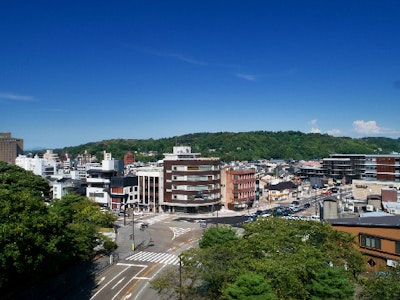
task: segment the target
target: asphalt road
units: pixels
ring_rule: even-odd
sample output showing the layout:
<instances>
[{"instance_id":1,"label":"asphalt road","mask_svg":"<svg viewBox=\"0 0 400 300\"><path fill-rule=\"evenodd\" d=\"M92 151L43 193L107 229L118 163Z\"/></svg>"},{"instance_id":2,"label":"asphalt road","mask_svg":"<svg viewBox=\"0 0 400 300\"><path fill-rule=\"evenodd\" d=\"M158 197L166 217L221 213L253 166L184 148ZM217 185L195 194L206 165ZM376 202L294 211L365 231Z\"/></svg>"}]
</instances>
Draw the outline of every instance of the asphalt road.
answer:
<instances>
[{"instance_id":1,"label":"asphalt road","mask_svg":"<svg viewBox=\"0 0 400 300\"><path fill-rule=\"evenodd\" d=\"M158 299L156 292L150 288L149 282L154 278L166 267L178 267L179 263L179 254L184 250L197 245L198 239L201 237L203 230L194 220L189 221L171 214L161 214L157 215L150 215L141 219L139 223L135 223L135 243L138 245L133 252L129 246L132 242L130 238L132 231L132 223L120 227L117 240L119 245L118 252L119 260L96 277L96 286L91 292L91 300L102 299L129 299L152 300ZM145 222L149 227L141 231L140 222Z\"/></svg>"}]
</instances>

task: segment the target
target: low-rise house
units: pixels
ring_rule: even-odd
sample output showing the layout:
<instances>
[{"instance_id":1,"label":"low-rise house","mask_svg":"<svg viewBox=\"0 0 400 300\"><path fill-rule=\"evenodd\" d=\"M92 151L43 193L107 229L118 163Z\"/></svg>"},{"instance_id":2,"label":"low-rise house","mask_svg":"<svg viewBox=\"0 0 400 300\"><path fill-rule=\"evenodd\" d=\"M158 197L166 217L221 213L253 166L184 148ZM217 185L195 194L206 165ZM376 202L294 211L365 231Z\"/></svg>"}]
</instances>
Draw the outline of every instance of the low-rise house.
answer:
<instances>
[{"instance_id":1,"label":"low-rise house","mask_svg":"<svg viewBox=\"0 0 400 300\"><path fill-rule=\"evenodd\" d=\"M394 266L400 259L400 216L395 216L389 215L387 216L375 217L353 218L330 219L326 221L332 224L333 228L337 230L353 234L357 239L358 245L361 251L367 258L368 264L372 269L377 270L382 266Z\"/></svg>"},{"instance_id":2,"label":"low-rise house","mask_svg":"<svg viewBox=\"0 0 400 300\"><path fill-rule=\"evenodd\" d=\"M288 200L293 194L297 194L297 190L298 186L291 181L287 181L285 182L281 182L275 185L271 185L267 187L265 187L265 190L268 194L268 199L271 203L271 201L275 201Z\"/></svg>"}]
</instances>

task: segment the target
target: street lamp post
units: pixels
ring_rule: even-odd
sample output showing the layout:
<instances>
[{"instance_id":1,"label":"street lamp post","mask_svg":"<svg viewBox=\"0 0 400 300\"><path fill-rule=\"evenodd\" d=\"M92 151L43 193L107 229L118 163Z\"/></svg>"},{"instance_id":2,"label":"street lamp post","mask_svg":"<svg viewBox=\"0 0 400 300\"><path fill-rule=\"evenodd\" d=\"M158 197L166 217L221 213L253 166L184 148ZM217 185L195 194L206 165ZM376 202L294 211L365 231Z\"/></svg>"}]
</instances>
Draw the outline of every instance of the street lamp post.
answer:
<instances>
[{"instance_id":1,"label":"street lamp post","mask_svg":"<svg viewBox=\"0 0 400 300\"><path fill-rule=\"evenodd\" d=\"M133 204L132 219L132 233L131 237L132 243L132 250L133 252L135 248L134 241L134 216L135 208L135 204Z\"/></svg>"}]
</instances>

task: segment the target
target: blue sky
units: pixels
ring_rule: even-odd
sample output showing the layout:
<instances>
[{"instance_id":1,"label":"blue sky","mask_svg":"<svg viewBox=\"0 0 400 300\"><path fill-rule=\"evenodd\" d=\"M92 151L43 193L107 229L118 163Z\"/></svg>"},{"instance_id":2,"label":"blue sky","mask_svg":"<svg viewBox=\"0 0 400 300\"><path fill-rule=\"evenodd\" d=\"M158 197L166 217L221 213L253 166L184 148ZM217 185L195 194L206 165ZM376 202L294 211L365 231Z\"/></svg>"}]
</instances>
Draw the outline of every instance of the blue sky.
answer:
<instances>
[{"instance_id":1,"label":"blue sky","mask_svg":"<svg viewBox=\"0 0 400 300\"><path fill-rule=\"evenodd\" d=\"M37 147L57 148L116 138L131 139L155 139L199 132L291 131L327 133L336 136L362 137L371 136L400 137L400 1L339 0L331 1L286 0L266 1L207 1L102 1L58 1L1 0L0 8L0 132L11 132L13 136L25 139L25 149Z\"/></svg>"}]
</instances>

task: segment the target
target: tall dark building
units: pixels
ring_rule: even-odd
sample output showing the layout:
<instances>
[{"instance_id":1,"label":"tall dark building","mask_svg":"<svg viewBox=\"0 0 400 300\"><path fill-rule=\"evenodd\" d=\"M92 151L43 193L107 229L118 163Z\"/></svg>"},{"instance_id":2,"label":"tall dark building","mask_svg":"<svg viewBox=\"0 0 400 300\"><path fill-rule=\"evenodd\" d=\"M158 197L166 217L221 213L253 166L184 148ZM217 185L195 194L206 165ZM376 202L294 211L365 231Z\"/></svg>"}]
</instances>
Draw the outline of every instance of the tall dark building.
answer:
<instances>
[{"instance_id":1,"label":"tall dark building","mask_svg":"<svg viewBox=\"0 0 400 300\"><path fill-rule=\"evenodd\" d=\"M15 161L18 156L18 155L23 154L23 139L17 138L13 138L10 133L8 133L0 132L0 161L4 161L10 164L15 165Z\"/></svg>"}]
</instances>

